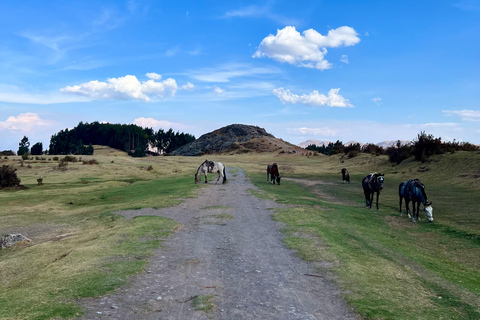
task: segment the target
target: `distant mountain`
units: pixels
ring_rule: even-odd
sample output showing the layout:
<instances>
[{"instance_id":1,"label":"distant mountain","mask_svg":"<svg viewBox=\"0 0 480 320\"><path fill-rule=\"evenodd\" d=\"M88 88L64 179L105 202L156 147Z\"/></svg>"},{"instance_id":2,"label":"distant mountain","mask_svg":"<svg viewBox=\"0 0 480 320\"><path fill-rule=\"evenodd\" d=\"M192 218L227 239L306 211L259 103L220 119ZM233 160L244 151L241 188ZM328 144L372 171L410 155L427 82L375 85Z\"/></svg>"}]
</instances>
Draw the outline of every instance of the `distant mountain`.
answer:
<instances>
[{"instance_id":1,"label":"distant mountain","mask_svg":"<svg viewBox=\"0 0 480 320\"><path fill-rule=\"evenodd\" d=\"M386 141L380 142L375 145L377 145L381 147L386 148L393 146L397 146L396 145L398 141L399 140L395 140L391 141ZM411 143L411 141L404 140L400 140L401 145L406 145Z\"/></svg>"},{"instance_id":2,"label":"distant mountain","mask_svg":"<svg viewBox=\"0 0 480 320\"><path fill-rule=\"evenodd\" d=\"M335 143L335 141L331 141L315 140L311 139L304 142L297 144L297 146L304 148L308 147L310 145L314 144L317 146L327 145L330 143ZM375 144L378 146L385 148L396 145L398 140L395 140L391 141L383 141ZM356 141L349 141L343 144L346 146L358 143L362 146L366 144ZM404 140L400 140L401 144L404 145L409 144L412 142L410 141Z\"/></svg>"},{"instance_id":3,"label":"distant mountain","mask_svg":"<svg viewBox=\"0 0 480 320\"><path fill-rule=\"evenodd\" d=\"M313 140L311 139L304 142L298 144L296 145L302 148L305 148L309 146L309 145L313 145L313 144L317 146L327 145L332 141L327 141Z\"/></svg>"}]
</instances>

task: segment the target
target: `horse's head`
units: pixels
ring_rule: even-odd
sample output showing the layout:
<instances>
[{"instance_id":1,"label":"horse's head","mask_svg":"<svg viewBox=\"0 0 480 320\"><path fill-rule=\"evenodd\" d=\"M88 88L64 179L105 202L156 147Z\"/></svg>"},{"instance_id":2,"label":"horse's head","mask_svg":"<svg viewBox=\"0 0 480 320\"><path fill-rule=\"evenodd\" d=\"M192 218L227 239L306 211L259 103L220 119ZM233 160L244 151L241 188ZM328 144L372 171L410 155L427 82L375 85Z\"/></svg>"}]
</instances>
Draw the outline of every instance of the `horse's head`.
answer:
<instances>
[{"instance_id":1,"label":"horse's head","mask_svg":"<svg viewBox=\"0 0 480 320\"><path fill-rule=\"evenodd\" d=\"M383 190L384 180L384 174L380 173L379 172L375 178L375 181L377 186L379 190Z\"/></svg>"},{"instance_id":2,"label":"horse's head","mask_svg":"<svg viewBox=\"0 0 480 320\"><path fill-rule=\"evenodd\" d=\"M427 201L424 206L425 208L425 213L429 221L429 222L433 222L433 211L432 202Z\"/></svg>"},{"instance_id":3,"label":"horse's head","mask_svg":"<svg viewBox=\"0 0 480 320\"><path fill-rule=\"evenodd\" d=\"M199 181L198 176L196 173L194 177L195 177L195 183L196 185Z\"/></svg>"},{"instance_id":4,"label":"horse's head","mask_svg":"<svg viewBox=\"0 0 480 320\"><path fill-rule=\"evenodd\" d=\"M278 185L280 185L281 176L277 176L276 179Z\"/></svg>"}]
</instances>

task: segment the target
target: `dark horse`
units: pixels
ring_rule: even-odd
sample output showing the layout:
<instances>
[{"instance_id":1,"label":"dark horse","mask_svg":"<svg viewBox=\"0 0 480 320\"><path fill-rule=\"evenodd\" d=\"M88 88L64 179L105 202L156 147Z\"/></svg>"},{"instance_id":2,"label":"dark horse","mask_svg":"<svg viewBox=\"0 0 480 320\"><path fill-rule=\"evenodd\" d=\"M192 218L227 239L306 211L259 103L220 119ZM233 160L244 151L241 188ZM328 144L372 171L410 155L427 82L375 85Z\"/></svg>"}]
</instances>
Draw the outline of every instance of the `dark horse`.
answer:
<instances>
[{"instance_id":1,"label":"dark horse","mask_svg":"<svg viewBox=\"0 0 480 320\"><path fill-rule=\"evenodd\" d=\"M367 208L371 209L373 200L374 193L377 192L376 199L376 206L377 210L379 209L378 205L379 195L383 189L384 179L384 174L375 172L368 175L362 180L362 184L365 196L366 204Z\"/></svg>"},{"instance_id":2,"label":"dark horse","mask_svg":"<svg viewBox=\"0 0 480 320\"><path fill-rule=\"evenodd\" d=\"M402 199L405 199L406 212L409 218L411 217L413 222L419 219L419 211L420 203L424 204L424 210L429 222L433 222L433 210L432 203L427 200L427 196L425 190L425 185L417 179L413 179L400 183L399 188L399 211L401 217L402 207ZM410 215L409 204L410 200L412 203L412 207L413 211L412 216ZM415 204L417 205L415 209Z\"/></svg>"},{"instance_id":3,"label":"dark horse","mask_svg":"<svg viewBox=\"0 0 480 320\"><path fill-rule=\"evenodd\" d=\"M346 168L342 168L342 170L341 170L343 182L345 182L350 183L350 179L348 170Z\"/></svg>"},{"instance_id":4,"label":"dark horse","mask_svg":"<svg viewBox=\"0 0 480 320\"><path fill-rule=\"evenodd\" d=\"M269 177L273 184L275 184L276 181L277 182L279 186L280 184L281 177L279 173L278 166L276 163L272 163L272 164L267 165L267 182L269 182Z\"/></svg>"}]
</instances>

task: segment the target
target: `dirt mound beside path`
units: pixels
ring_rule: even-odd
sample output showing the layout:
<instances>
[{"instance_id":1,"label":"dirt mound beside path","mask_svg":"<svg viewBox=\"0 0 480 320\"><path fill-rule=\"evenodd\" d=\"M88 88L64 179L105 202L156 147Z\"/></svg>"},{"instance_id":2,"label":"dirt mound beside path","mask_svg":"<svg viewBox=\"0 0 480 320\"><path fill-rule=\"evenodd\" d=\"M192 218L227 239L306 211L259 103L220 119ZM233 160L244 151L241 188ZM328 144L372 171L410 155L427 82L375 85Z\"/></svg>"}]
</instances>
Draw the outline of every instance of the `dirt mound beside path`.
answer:
<instances>
[{"instance_id":1,"label":"dirt mound beside path","mask_svg":"<svg viewBox=\"0 0 480 320\"><path fill-rule=\"evenodd\" d=\"M83 319L298 319L355 319L345 303L339 296L339 291L323 277L305 276L318 272L313 266L299 259L293 251L284 247L279 229L281 225L271 219L272 208L279 207L277 203L253 197L248 190L256 188L245 178L244 173L240 170L233 176L227 172L228 184L209 184L199 192L199 198L188 199L179 206L160 210L146 209L118 212L128 218L141 215L155 215L171 217L185 227L166 240L162 248L157 249L145 272L133 277L126 287L118 289L114 294L98 299L83 300L83 304L88 311Z\"/></svg>"}]
</instances>

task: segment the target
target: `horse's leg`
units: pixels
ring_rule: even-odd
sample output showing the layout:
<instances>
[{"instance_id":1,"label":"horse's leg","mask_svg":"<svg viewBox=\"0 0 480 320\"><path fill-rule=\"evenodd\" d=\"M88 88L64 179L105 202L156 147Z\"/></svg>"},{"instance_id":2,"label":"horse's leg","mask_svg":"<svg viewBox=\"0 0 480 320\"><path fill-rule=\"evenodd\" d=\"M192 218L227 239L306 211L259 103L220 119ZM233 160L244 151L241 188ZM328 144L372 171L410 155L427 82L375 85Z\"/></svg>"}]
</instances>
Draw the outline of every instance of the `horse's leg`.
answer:
<instances>
[{"instance_id":1,"label":"horse's leg","mask_svg":"<svg viewBox=\"0 0 480 320\"><path fill-rule=\"evenodd\" d=\"M373 202L374 194L373 192L369 194L369 209L371 209Z\"/></svg>"},{"instance_id":2,"label":"horse's leg","mask_svg":"<svg viewBox=\"0 0 480 320\"><path fill-rule=\"evenodd\" d=\"M405 203L406 211L408 218L411 218L409 207L410 199L409 201L406 197L405 199Z\"/></svg>"},{"instance_id":3,"label":"horse's leg","mask_svg":"<svg viewBox=\"0 0 480 320\"><path fill-rule=\"evenodd\" d=\"M401 195L399 195L399 214L401 218L402 215L402 199L403 199Z\"/></svg>"},{"instance_id":4,"label":"horse's leg","mask_svg":"<svg viewBox=\"0 0 480 320\"><path fill-rule=\"evenodd\" d=\"M367 209L369 205L370 195L368 192L364 191L363 193L365 194L365 206Z\"/></svg>"},{"instance_id":5,"label":"horse's leg","mask_svg":"<svg viewBox=\"0 0 480 320\"><path fill-rule=\"evenodd\" d=\"M205 179L205 183L208 183L207 173L205 171L204 173Z\"/></svg>"},{"instance_id":6,"label":"horse's leg","mask_svg":"<svg viewBox=\"0 0 480 320\"><path fill-rule=\"evenodd\" d=\"M220 170L218 170L218 177L216 183L217 184L220 179L221 175Z\"/></svg>"},{"instance_id":7,"label":"horse's leg","mask_svg":"<svg viewBox=\"0 0 480 320\"><path fill-rule=\"evenodd\" d=\"M420 200L418 203L417 201L417 205L416 214L417 220L420 220L419 213L420 202L421 204Z\"/></svg>"},{"instance_id":8,"label":"horse's leg","mask_svg":"<svg viewBox=\"0 0 480 320\"><path fill-rule=\"evenodd\" d=\"M379 210L378 201L379 203L379 193L381 192L376 192L376 209Z\"/></svg>"}]
</instances>

